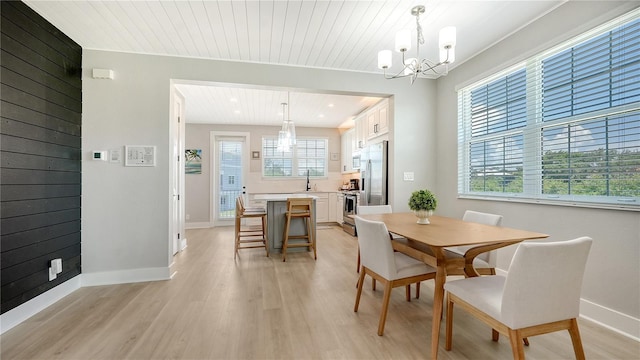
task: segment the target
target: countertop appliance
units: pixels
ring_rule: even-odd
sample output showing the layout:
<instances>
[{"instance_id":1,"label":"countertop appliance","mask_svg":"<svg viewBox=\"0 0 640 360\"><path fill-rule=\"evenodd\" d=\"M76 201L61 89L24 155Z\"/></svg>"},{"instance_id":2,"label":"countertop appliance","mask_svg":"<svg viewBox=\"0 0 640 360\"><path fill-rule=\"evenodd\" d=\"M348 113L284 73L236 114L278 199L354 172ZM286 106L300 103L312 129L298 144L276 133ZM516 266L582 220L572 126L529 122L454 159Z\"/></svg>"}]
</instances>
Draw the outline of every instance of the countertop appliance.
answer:
<instances>
[{"instance_id":1,"label":"countertop appliance","mask_svg":"<svg viewBox=\"0 0 640 360\"><path fill-rule=\"evenodd\" d=\"M360 179L350 179L350 189L353 190L359 190L359 187Z\"/></svg>"},{"instance_id":2,"label":"countertop appliance","mask_svg":"<svg viewBox=\"0 0 640 360\"><path fill-rule=\"evenodd\" d=\"M362 149L361 154L362 163L361 170L361 195L359 201L359 205L367 206L368 205L384 205L388 204L388 141L383 141L378 143L372 144Z\"/></svg>"}]
</instances>

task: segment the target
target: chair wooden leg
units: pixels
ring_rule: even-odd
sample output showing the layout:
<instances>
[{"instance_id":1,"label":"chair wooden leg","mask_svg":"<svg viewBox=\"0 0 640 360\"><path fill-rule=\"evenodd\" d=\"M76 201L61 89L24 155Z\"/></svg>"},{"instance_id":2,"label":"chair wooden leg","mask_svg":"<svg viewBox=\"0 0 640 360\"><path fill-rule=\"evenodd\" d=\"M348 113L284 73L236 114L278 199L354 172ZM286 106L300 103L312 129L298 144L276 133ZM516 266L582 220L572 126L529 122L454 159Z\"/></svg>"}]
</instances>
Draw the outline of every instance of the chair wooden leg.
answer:
<instances>
[{"instance_id":1,"label":"chair wooden leg","mask_svg":"<svg viewBox=\"0 0 640 360\"><path fill-rule=\"evenodd\" d=\"M313 220L310 216L309 220L309 224L310 224L308 233L309 239L312 244L312 246L314 254L314 260L317 260L317 246L315 233L313 232L314 224Z\"/></svg>"},{"instance_id":2,"label":"chair wooden leg","mask_svg":"<svg viewBox=\"0 0 640 360\"><path fill-rule=\"evenodd\" d=\"M410 284L409 284L405 286L405 293L406 301L409 302L411 301L411 289Z\"/></svg>"},{"instance_id":3,"label":"chair wooden leg","mask_svg":"<svg viewBox=\"0 0 640 360\"><path fill-rule=\"evenodd\" d=\"M524 339L523 337L523 343L525 346L529 346L530 345L528 340L529 339L525 337Z\"/></svg>"},{"instance_id":4,"label":"chair wooden leg","mask_svg":"<svg viewBox=\"0 0 640 360\"><path fill-rule=\"evenodd\" d=\"M284 232L283 242L282 253L283 262L287 261L286 260L286 257L288 241L289 231L290 221L290 217L286 215L285 214L286 218Z\"/></svg>"},{"instance_id":5,"label":"chair wooden leg","mask_svg":"<svg viewBox=\"0 0 640 360\"><path fill-rule=\"evenodd\" d=\"M579 331L577 320L574 318L569 321L571 321L570 328L568 329L572 342L576 359L579 360L584 360L585 356Z\"/></svg>"},{"instance_id":6,"label":"chair wooden leg","mask_svg":"<svg viewBox=\"0 0 640 360\"><path fill-rule=\"evenodd\" d=\"M496 342L499 341L499 334L500 336L499 332L494 329L492 329L492 341Z\"/></svg>"},{"instance_id":7,"label":"chair wooden leg","mask_svg":"<svg viewBox=\"0 0 640 360\"><path fill-rule=\"evenodd\" d=\"M417 282L416 285L416 299L419 299L420 295L420 290L421 282Z\"/></svg>"},{"instance_id":8,"label":"chair wooden leg","mask_svg":"<svg viewBox=\"0 0 640 360\"><path fill-rule=\"evenodd\" d=\"M239 247L240 239L240 220L237 216L235 219L235 232L234 257L234 261L237 257Z\"/></svg>"},{"instance_id":9,"label":"chair wooden leg","mask_svg":"<svg viewBox=\"0 0 640 360\"><path fill-rule=\"evenodd\" d=\"M514 360L524 360L524 349L523 344L522 337L519 330L509 329L509 338L512 349L512 352Z\"/></svg>"},{"instance_id":10,"label":"chair wooden leg","mask_svg":"<svg viewBox=\"0 0 640 360\"><path fill-rule=\"evenodd\" d=\"M385 282L385 288L383 298L383 302L382 309L379 322L378 333L379 337L383 335L386 318L388 310L388 307L393 286L392 282Z\"/></svg>"},{"instance_id":11,"label":"chair wooden leg","mask_svg":"<svg viewBox=\"0 0 640 360\"><path fill-rule=\"evenodd\" d=\"M357 290L356 299L354 308L354 312L357 312L359 306L359 302L361 297L362 290L364 283L365 271L363 268L359 276Z\"/></svg>"},{"instance_id":12,"label":"chair wooden leg","mask_svg":"<svg viewBox=\"0 0 640 360\"><path fill-rule=\"evenodd\" d=\"M447 294L446 324L445 339L445 350L450 351L452 347L452 336L453 316L453 308L454 304L451 300L449 294Z\"/></svg>"},{"instance_id":13,"label":"chair wooden leg","mask_svg":"<svg viewBox=\"0 0 640 360\"><path fill-rule=\"evenodd\" d=\"M262 224L263 238L263 242L265 246L266 252L266 256L269 257L269 247L267 233L267 223L266 216L263 216L262 219Z\"/></svg>"},{"instance_id":14,"label":"chair wooden leg","mask_svg":"<svg viewBox=\"0 0 640 360\"><path fill-rule=\"evenodd\" d=\"M372 290L375 291L376 289L376 281L373 277L372 279Z\"/></svg>"}]
</instances>

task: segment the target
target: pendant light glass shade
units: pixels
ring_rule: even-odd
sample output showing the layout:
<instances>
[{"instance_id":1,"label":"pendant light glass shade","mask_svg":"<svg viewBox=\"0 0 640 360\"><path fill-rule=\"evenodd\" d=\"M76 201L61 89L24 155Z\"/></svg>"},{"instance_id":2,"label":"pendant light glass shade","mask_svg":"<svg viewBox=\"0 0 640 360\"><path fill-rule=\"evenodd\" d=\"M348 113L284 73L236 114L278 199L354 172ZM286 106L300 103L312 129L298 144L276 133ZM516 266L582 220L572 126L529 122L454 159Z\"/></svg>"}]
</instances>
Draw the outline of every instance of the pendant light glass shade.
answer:
<instances>
[{"instance_id":1,"label":"pendant light glass shade","mask_svg":"<svg viewBox=\"0 0 640 360\"><path fill-rule=\"evenodd\" d=\"M296 145L296 133L295 126L292 120L290 120L288 111L285 119L285 107L289 104L285 103L282 103L283 107L283 122L282 127L278 134L277 151L282 152L287 152L292 150L292 147ZM287 95L289 101L289 92Z\"/></svg>"}]
</instances>

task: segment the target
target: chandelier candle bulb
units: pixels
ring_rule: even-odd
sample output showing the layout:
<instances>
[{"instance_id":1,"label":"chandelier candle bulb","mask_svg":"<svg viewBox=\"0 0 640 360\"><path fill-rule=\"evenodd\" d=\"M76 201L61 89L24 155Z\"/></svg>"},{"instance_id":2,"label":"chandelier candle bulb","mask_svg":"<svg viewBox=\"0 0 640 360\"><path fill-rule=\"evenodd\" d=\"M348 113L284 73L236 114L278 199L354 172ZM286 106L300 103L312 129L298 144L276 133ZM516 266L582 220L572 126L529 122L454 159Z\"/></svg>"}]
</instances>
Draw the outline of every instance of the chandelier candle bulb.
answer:
<instances>
[{"instance_id":1,"label":"chandelier candle bulb","mask_svg":"<svg viewBox=\"0 0 640 360\"><path fill-rule=\"evenodd\" d=\"M379 69L383 69L390 68L392 65L392 51L390 50L383 50L378 53L378 67Z\"/></svg>"},{"instance_id":2,"label":"chandelier candle bulb","mask_svg":"<svg viewBox=\"0 0 640 360\"><path fill-rule=\"evenodd\" d=\"M439 33L439 47L442 48L446 48L448 45L452 48L454 48L456 44L456 28L453 26L449 26L442 28Z\"/></svg>"},{"instance_id":3,"label":"chandelier candle bulb","mask_svg":"<svg viewBox=\"0 0 640 360\"><path fill-rule=\"evenodd\" d=\"M404 52L410 50L411 48L411 34L410 30L406 29L398 32L397 32L395 40L395 47L396 51L400 52Z\"/></svg>"}]
</instances>

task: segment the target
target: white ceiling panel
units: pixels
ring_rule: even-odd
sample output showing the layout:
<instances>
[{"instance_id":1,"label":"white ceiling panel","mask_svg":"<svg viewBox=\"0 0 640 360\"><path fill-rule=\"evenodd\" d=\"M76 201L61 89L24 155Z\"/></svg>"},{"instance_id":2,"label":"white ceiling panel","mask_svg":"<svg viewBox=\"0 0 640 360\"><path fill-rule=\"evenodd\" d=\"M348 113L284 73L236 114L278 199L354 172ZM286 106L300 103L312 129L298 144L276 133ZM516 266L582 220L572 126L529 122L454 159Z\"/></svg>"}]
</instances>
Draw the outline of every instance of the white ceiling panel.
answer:
<instances>
[{"instance_id":1,"label":"white ceiling panel","mask_svg":"<svg viewBox=\"0 0 640 360\"><path fill-rule=\"evenodd\" d=\"M410 13L412 7L418 4L425 5L426 11L420 19L426 43L420 49L420 58L438 60L438 32L442 27L451 25L457 27L456 62L450 66L451 70L567 0L390 0L156 0L150 1L126 0L24 0L24 2L70 37L84 48L114 51L313 67L377 73L377 51L384 49L394 49L395 32L401 29L412 29L414 43L409 57L415 56L415 18ZM203 122L272 124L273 112L278 112L283 92L251 89L242 92L237 88L210 88L200 85L181 85L181 91L187 96L188 122ZM359 111L360 97L345 97L344 103L337 100L340 95L317 94L314 101L311 93L292 93L292 110L299 118L299 126L335 126ZM331 99L338 106L345 106L344 112L326 111L324 119L313 115L322 111L322 103ZM395 53L391 73L399 71L400 55ZM224 97L236 96L239 102L230 105Z\"/></svg>"}]
</instances>

